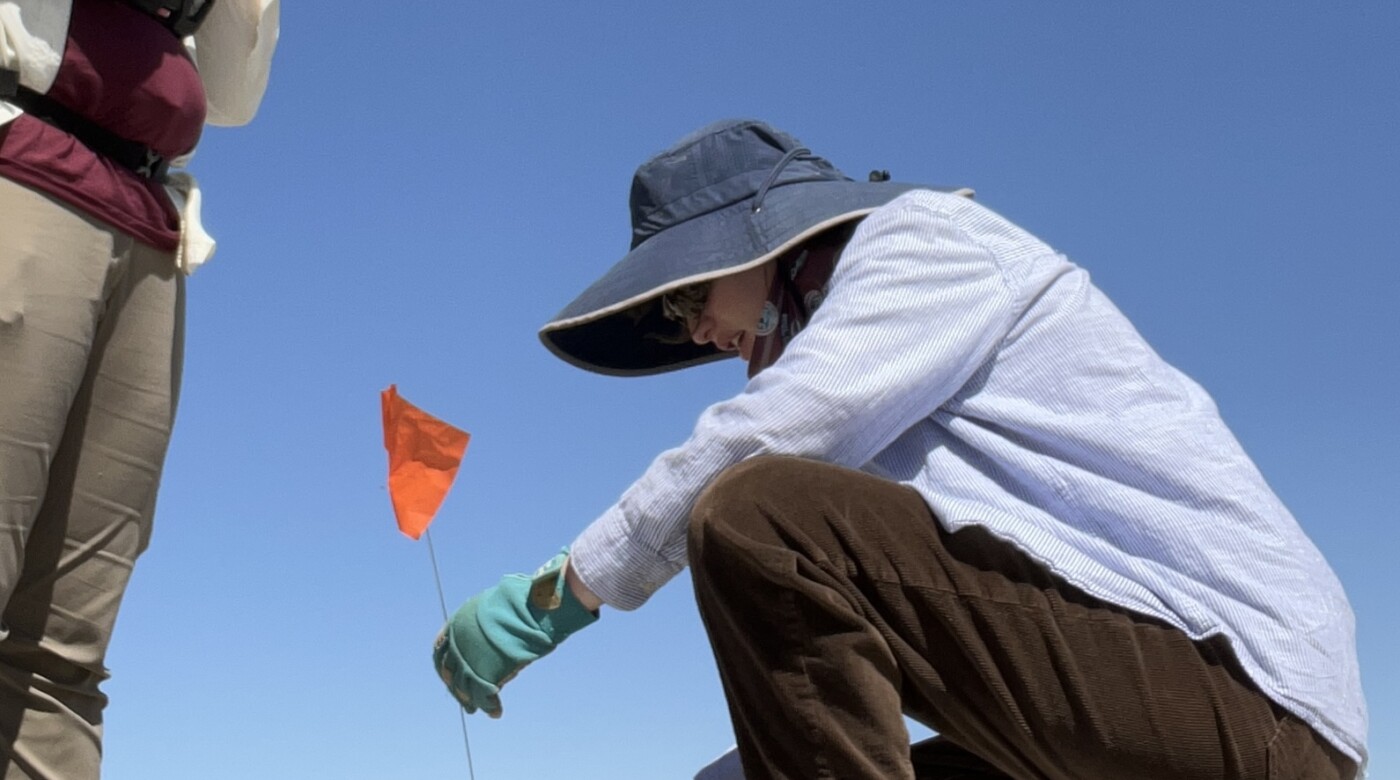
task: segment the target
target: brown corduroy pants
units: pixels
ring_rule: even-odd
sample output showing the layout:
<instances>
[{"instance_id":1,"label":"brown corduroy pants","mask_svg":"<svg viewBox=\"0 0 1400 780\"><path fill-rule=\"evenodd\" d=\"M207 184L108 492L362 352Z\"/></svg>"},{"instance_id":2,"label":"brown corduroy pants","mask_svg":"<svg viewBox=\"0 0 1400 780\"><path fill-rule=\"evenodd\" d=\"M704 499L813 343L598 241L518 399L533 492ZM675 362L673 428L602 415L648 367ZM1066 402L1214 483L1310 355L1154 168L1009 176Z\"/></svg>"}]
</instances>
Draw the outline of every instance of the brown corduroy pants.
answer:
<instances>
[{"instance_id":1,"label":"brown corduroy pants","mask_svg":"<svg viewBox=\"0 0 1400 780\"><path fill-rule=\"evenodd\" d=\"M797 458L758 456L721 475L699 499L690 525L689 554L699 607L717 659L747 780L834 778L913 778L951 780L1352 780L1356 767L1303 723L1271 703L1243 676L1223 642L1195 642L1176 628L1096 600L1055 577L1022 553L979 529L945 532L916 491L866 474ZM910 749L905 714L940 733Z\"/></svg>"}]
</instances>

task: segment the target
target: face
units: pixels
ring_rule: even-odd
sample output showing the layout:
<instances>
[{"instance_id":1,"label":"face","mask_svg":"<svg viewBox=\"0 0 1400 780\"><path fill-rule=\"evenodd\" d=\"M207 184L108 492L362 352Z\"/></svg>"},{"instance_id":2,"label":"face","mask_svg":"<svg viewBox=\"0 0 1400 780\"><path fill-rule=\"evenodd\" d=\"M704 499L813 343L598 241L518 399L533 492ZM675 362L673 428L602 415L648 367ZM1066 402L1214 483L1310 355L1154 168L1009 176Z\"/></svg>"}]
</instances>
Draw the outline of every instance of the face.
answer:
<instances>
[{"instance_id":1,"label":"face","mask_svg":"<svg viewBox=\"0 0 1400 780\"><path fill-rule=\"evenodd\" d=\"M704 308L691 330L693 341L698 344L710 343L724 351L737 351L746 362L751 358L756 337L755 332L759 323L776 264L770 262L757 267L712 281Z\"/></svg>"}]
</instances>

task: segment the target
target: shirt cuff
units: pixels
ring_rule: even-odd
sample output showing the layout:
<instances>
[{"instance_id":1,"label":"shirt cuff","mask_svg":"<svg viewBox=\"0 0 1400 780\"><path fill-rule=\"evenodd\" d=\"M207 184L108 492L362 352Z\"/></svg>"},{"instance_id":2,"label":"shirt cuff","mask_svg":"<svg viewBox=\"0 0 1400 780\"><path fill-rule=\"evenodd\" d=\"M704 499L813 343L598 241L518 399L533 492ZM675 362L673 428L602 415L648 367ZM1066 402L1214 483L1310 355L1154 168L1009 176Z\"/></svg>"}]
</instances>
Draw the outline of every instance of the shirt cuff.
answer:
<instances>
[{"instance_id":1,"label":"shirt cuff","mask_svg":"<svg viewBox=\"0 0 1400 780\"><path fill-rule=\"evenodd\" d=\"M627 522L619 506L614 505L584 530L570 547L570 564L584 584L606 604L619 610L632 610L641 606L656 591L684 568L684 563L665 560L658 552L641 546L626 533Z\"/></svg>"}]
</instances>

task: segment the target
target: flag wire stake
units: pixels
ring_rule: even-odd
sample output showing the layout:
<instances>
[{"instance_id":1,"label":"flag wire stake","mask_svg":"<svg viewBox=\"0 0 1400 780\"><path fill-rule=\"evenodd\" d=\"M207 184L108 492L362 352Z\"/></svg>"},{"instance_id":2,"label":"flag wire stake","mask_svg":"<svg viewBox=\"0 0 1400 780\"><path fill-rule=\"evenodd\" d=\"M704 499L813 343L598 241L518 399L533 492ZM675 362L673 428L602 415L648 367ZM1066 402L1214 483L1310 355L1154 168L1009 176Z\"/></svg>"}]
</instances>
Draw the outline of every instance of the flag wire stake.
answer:
<instances>
[{"instance_id":1,"label":"flag wire stake","mask_svg":"<svg viewBox=\"0 0 1400 780\"><path fill-rule=\"evenodd\" d=\"M447 623L449 619L444 595L430 529L424 529L424 534L427 540L433 572L444 623ZM462 731L468 764L470 777L475 780L473 763L464 710L459 704L457 708L462 727Z\"/></svg>"}]
</instances>

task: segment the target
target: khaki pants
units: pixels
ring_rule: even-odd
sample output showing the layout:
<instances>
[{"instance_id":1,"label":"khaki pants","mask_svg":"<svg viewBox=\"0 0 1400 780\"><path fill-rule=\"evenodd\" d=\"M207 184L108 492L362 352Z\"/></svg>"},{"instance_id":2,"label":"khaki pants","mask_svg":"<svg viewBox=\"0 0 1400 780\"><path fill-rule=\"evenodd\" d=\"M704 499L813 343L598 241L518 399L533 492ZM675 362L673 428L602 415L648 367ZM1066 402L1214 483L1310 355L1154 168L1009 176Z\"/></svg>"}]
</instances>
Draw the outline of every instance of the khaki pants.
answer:
<instances>
[{"instance_id":1,"label":"khaki pants","mask_svg":"<svg viewBox=\"0 0 1400 780\"><path fill-rule=\"evenodd\" d=\"M1271 703L1241 674L1228 648L1217 642L1195 643L1174 627L1110 606L1076 590L982 529L944 532L916 491L869 475L797 458L761 457L746 461L720 476L697 503L690 528L689 553L697 596L728 701L746 778L991 780L1351 780L1356 767L1299 721ZM904 713L938 731L941 736L910 748Z\"/></svg>"},{"instance_id":2,"label":"khaki pants","mask_svg":"<svg viewBox=\"0 0 1400 780\"><path fill-rule=\"evenodd\" d=\"M0 609L0 778L98 778L104 697L97 686L108 676L104 659L117 612L135 560L148 544L157 489L175 411L182 356L184 288L172 257L11 181L0 178Z\"/></svg>"}]
</instances>

